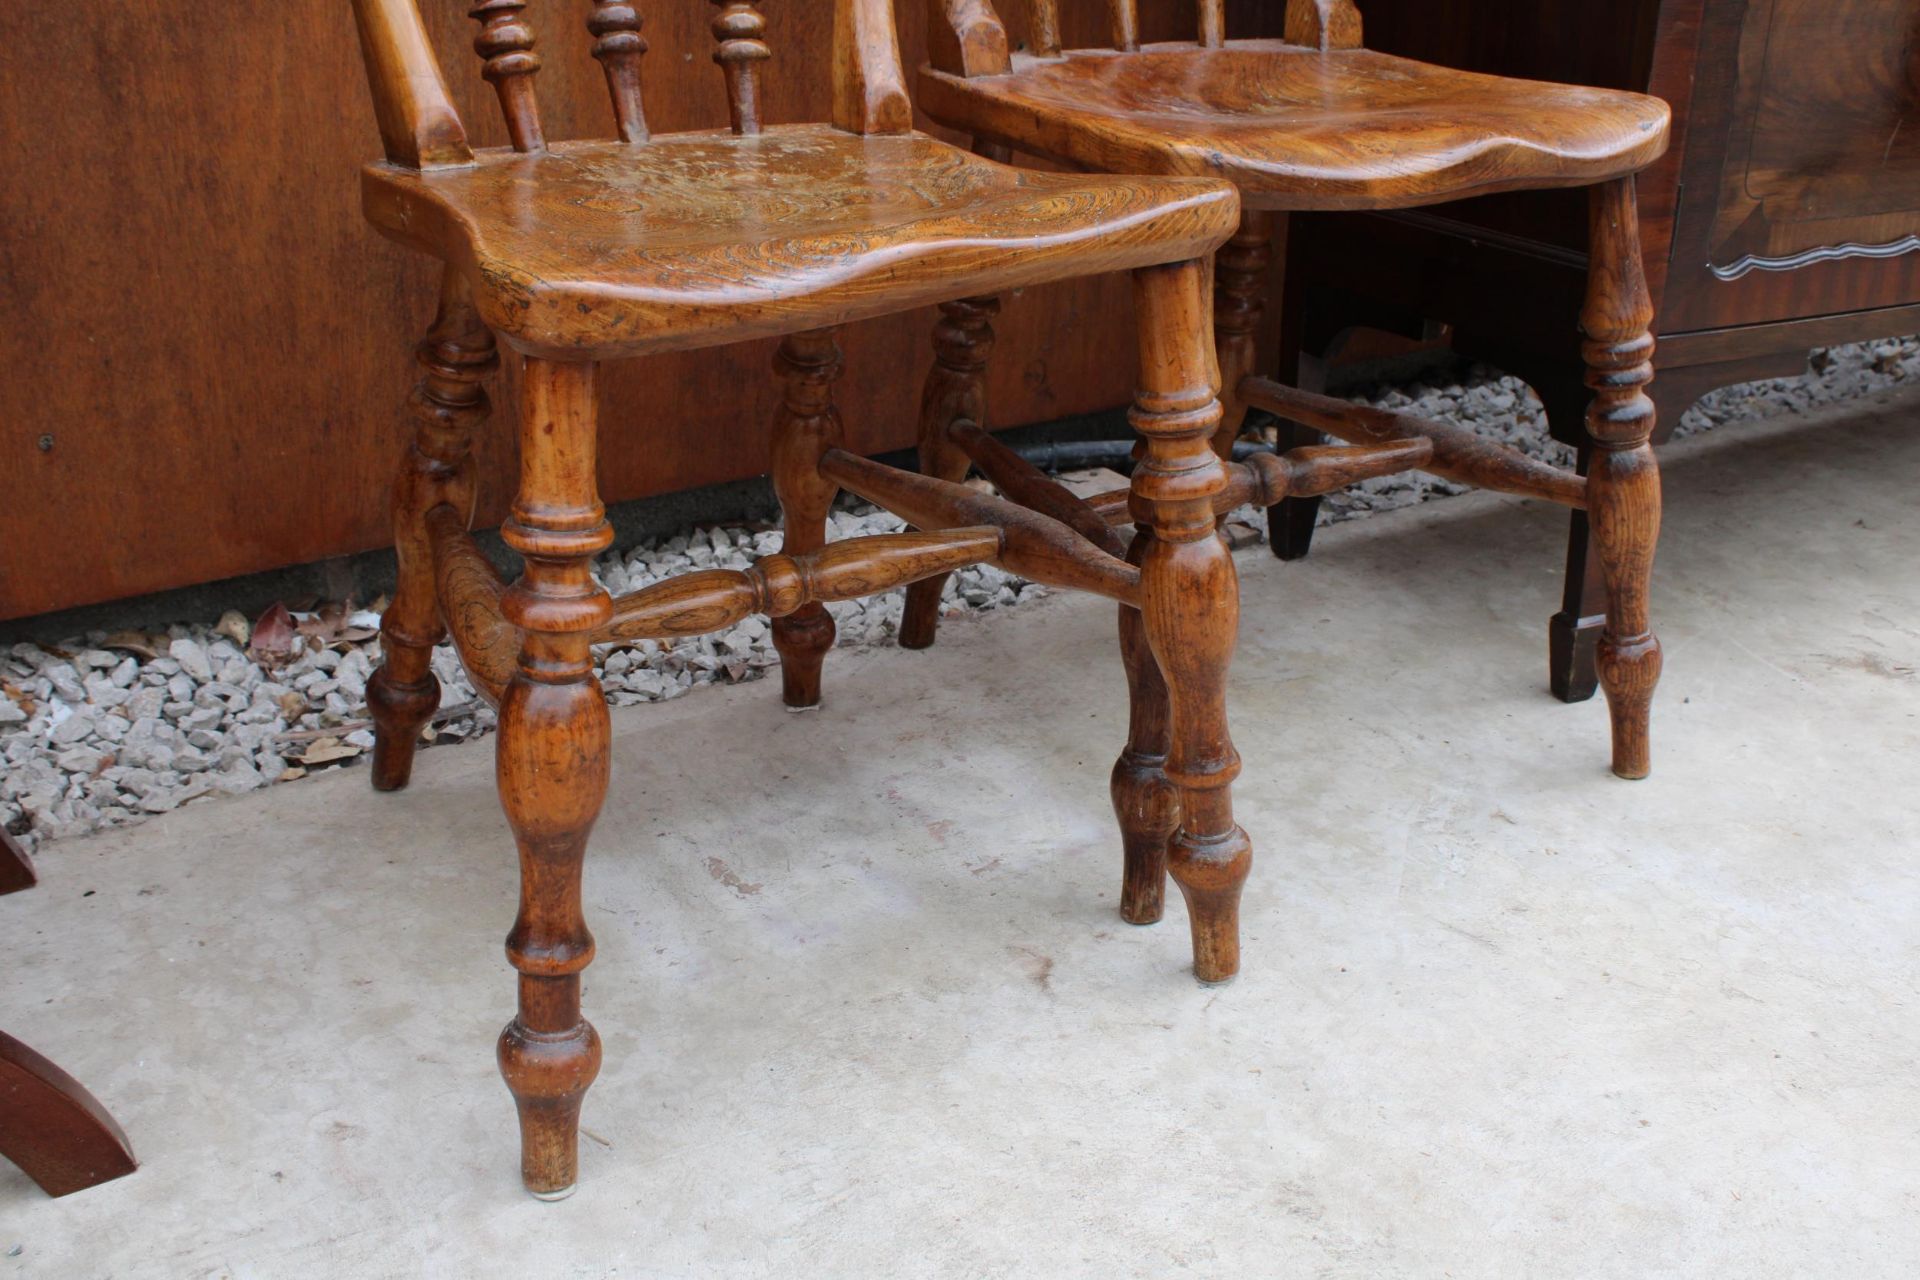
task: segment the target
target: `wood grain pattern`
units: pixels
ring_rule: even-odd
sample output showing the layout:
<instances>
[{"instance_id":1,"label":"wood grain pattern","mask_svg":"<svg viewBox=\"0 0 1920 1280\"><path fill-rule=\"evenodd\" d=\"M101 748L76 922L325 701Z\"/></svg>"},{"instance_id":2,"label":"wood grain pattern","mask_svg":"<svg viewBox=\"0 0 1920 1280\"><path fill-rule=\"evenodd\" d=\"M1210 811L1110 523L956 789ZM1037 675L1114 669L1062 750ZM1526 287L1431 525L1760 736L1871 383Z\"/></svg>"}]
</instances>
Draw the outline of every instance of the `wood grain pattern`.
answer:
<instances>
[{"instance_id":1,"label":"wood grain pattern","mask_svg":"<svg viewBox=\"0 0 1920 1280\"><path fill-rule=\"evenodd\" d=\"M1284 31L1287 42L1317 50L1326 51L1360 48L1363 43L1362 15L1352 0L1287 0Z\"/></svg>"},{"instance_id":2,"label":"wood grain pattern","mask_svg":"<svg viewBox=\"0 0 1920 1280\"><path fill-rule=\"evenodd\" d=\"M921 76L920 106L942 124L1080 167L1112 172L1214 175L1234 181L1251 207L1296 210L1403 207L1505 190L1585 185L1636 172L1666 149L1669 109L1657 99L1640 95L1455 72L1361 50L1324 54L1275 40L1238 40L1216 49L1157 44L1128 57L1083 50L1052 61L1015 54L1010 75L966 77L928 68Z\"/></svg>"},{"instance_id":3,"label":"wood grain pattern","mask_svg":"<svg viewBox=\"0 0 1920 1280\"><path fill-rule=\"evenodd\" d=\"M1208 262L1203 260L1135 272L1136 304L1140 310L1141 386L1130 420L1144 441L1133 478L1132 514L1153 533L1141 548L1139 605L1147 641L1164 681L1168 703L1168 747L1162 771L1179 796L1179 820L1167 843L1166 868L1185 898L1192 932L1195 974L1202 982L1225 982L1240 969L1239 903L1251 863L1251 843L1233 817L1230 789L1241 763L1228 735L1225 704L1227 671L1237 638L1239 595L1232 555L1216 531L1213 499L1226 484L1226 472L1210 443L1223 411L1215 394L1214 354L1206 335Z\"/></svg>"},{"instance_id":4,"label":"wood grain pattern","mask_svg":"<svg viewBox=\"0 0 1920 1280\"><path fill-rule=\"evenodd\" d=\"M524 153L541 151L546 145L533 81L541 66L532 28L523 18L527 0L476 0L468 14L482 25L473 45L484 62L482 76L495 87L514 151Z\"/></svg>"},{"instance_id":5,"label":"wood grain pattern","mask_svg":"<svg viewBox=\"0 0 1920 1280\"><path fill-rule=\"evenodd\" d=\"M828 515L838 487L819 470L822 457L843 442L844 433L831 393L843 367L839 348L832 330L817 330L787 336L776 354L775 369L785 389L785 399L774 425L773 484L782 509L783 553L795 557L817 552L825 546ZM825 654L832 648L837 629L823 602L815 601L779 615L773 623L773 642L781 657L783 700L790 709L814 708L821 699L821 672Z\"/></svg>"},{"instance_id":6,"label":"wood grain pattern","mask_svg":"<svg viewBox=\"0 0 1920 1280\"><path fill-rule=\"evenodd\" d=\"M581 878L587 841L608 787L610 722L590 653L591 637L611 620L611 600L591 576L591 558L612 542L595 478L595 365L527 359L522 381L521 486L501 537L525 560L524 574L502 597L503 615L523 636L517 671L501 700L496 764L501 800L520 849L521 905L505 949L519 975L519 1012L501 1033L497 1050L500 1067L520 1114L523 1183L539 1199L570 1196L577 1182L579 1114L585 1094L600 1070L601 1039L581 1014L580 975L593 959L594 944L581 907Z\"/></svg>"},{"instance_id":7,"label":"wood grain pattern","mask_svg":"<svg viewBox=\"0 0 1920 1280\"><path fill-rule=\"evenodd\" d=\"M418 726L438 694L424 660L431 640L450 633L478 688L501 709L496 778L520 854L521 900L506 952L520 979L517 1013L498 1039L498 1061L520 1116L523 1183L538 1198L564 1198L577 1184L580 1109L602 1061L599 1037L581 1011L581 975L594 955L581 900L586 844L608 788L609 723L590 652L595 641L688 634L770 612L788 706L813 707L834 629L827 602L937 576L982 559L1049 585L1088 590L1141 609L1145 633L1166 669L1170 742L1164 774L1189 815L1171 843L1195 922L1196 971L1218 981L1238 962L1235 912L1245 844L1221 798L1231 770L1218 759L1235 581L1210 516L1225 475L1204 442L1218 422L1204 260L1239 221L1232 187L1195 178L1100 178L1022 173L906 129L895 32L888 0L838 0L834 8L835 126L765 127L760 112L765 23L752 3L722 0L713 26L729 91L733 130L547 146L531 113L532 43L517 0L482 0L480 49L503 99L516 150L482 149L464 169L407 169L389 162L365 170L365 211L376 226L446 265L442 310L423 348L416 437L394 503L405 581L380 694L383 781L399 786ZM592 575L592 558L611 543L598 477L601 361L778 335L774 366L783 397L772 430L772 480L783 512L784 552L749 571L695 574L613 602ZM1153 516L1157 551L1129 565L1105 519L1059 492L954 413L984 408L979 381L993 305L969 286L1037 283L1137 267L1146 374L1135 417L1149 439L1142 501ZM843 368L835 326L928 302L948 304L951 376L931 386L927 420L1037 509L935 477L902 472L846 452L833 390ZM471 437L488 404L479 383L492 364L494 333L521 352L520 485L501 536L525 565L507 585L469 534ZM841 487L889 508L922 532L826 546L828 510ZM590 19L617 109L631 80L638 17L603 6ZM1196 475L1196 447L1212 472Z\"/></svg>"},{"instance_id":8,"label":"wood grain pattern","mask_svg":"<svg viewBox=\"0 0 1920 1280\"><path fill-rule=\"evenodd\" d=\"M999 312L999 302L989 296L940 304L940 318L934 330L934 362L923 388L919 423L918 462L921 473L950 482L961 482L969 472L970 460L949 435L949 428L962 419L984 426L989 423L986 374L994 341L993 319ZM947 579L942 574L916 583L906 592L899 634L901 647L921 650L932 645L937 635L938 616Z\"/></svg>"},{"instance_id":9,"label":"wood grain pattern","mask_svg":"<svg viewBox=\"0 0 1920 1280\"><path fill-rule=\"evenodd\" d=\"M0 387L0 469L18 480L0 511L0 545L39 545L34 557L0 556L0 619L21 616L390 546L387 488L410 431L392 410L412 370L411 348L434 316L437 267L369 232L358 206L358 166L387 148L369 101L354 21L339 0L288 0L270 7L76 0L63 6L14 5L0 50L0 149L17 181L0 181L0 219L10 230L0 285L0 340L12 359ZM606 501L616 502L765 473L766 432L780 394L764 375L772 340L609 367L602 380L608 433L600 463ZM1130 314L1125 276L1107 274L1033 288L1004 322L1010 358L990 371L997 429L1113 408L1130 396ZM931 309L912 316L855 323L842 334L853 374L840 394L853 451L911 448ZM637 0L645 19L647 124L656 133L727 126L724 79L709 61L711 5ZM528 5L544 64L537 80L548 138L618 138L602 67L592 58L587 3ZM430 4L413 11L425 75L407 81L444 104L440 123L475 148L507 144L493 89L478 74L466 4ZM765 5L776 52L761 104L768 123L830 118L831 6ZM497 526L514 491L518 370L510 366L496 394L496 427L476 442L477 529ZM925 4L897 0L905 65L925 60ZM1142 0L1143 28L1156 33L1190 14L1190 0ZM44 540L38 531L72 524L96 536ZM187 496L223 520L181 519ZM710 394L670 400L668 387L705 386ZM429 131L418 143L435 164L441 138Z\"/></svg>"},{"instance_id":10,"label":"wood grain pattern","mask_svg":"<svg viewBox=\"0 0 1920 1280\"><path fill-rule=\"evenodd\" d=\"M1661 517L1661 493L1657 463L1650 442L1656 411L1645 389L1653 379L1652 303L1644 278L1631 179L1595 187L1591 197L1592 245L1588 300L1581 316L1583 354L1594 399L1586 420L1593 447L1588 479L1588 517L1607 588L1607 621L1600 638L1597 659L1599 679L1608 701L1613 725L1613 772L1622 778L1643 779L1650 772L1649 721L1652 696L1661 672L1662 652L1649 621L1649 587Z\"/></svg>"},{"instance_id":11,"label":"wood grain pattern","mask_svg":"<svg viewBox=\"0 0 1920 1280\"><path fill-rule=\"evenodd\" d=\"M594 38L592 54L602 65L615 118L617 137L630 143L646 142L650 136L646 121L641 79L642 58L650 46L642 34L643 20L632 0L593 0L593 10L588 19L589 32Z\"/></svg>"},{"instance_id":12,"label":"wood grain pattern","mask_svg":"<svg viewBox=\"0 0 1920 1280\"><path fill-rule=\"evenodd\" d=\"M862 138L827 126L782 126L748 139L717 132L659 136L642 149L607 143L560 143L536 159L484 152L474 167L420 174L381 164L365 170L365 208L374 224L397 240L455 265L471 279L479 312L500 338L523 351L552 357L605 359L700 347L833 325L964 295L1049 283L1094 269L1125 271L1176 247L1203 253L1216 241L1219 221L1234 210L1232 193L1215 185L1148 178L1123 181L1006 169L919 134ZM997 226L1030 227L1020 254L1000 253Z\"/></svg>"},{"instance_id":13,"label":"wood grain pattern","mask_svg":"<svg viewBox=\"0 0 1920 1280\"><path fill-rule=\"evenodd\" d=\"M449 271L444 278L441 306L431 331L415 351L422 372L410 403L415 435L395 483L393 503L397 576L394 597L381 619L383 662L366 687L369 711L375 723L373 786L387 792L407 786L418 737L439 705L440 689L430 664L433 647L446 637L435 579L435 556L426 516L436 507L448 505L464 530L476 503L472 459L473 437L492 409L483 383L499 367L494 341L475 313L463 278Z\"/></svg>"}]
</instances>

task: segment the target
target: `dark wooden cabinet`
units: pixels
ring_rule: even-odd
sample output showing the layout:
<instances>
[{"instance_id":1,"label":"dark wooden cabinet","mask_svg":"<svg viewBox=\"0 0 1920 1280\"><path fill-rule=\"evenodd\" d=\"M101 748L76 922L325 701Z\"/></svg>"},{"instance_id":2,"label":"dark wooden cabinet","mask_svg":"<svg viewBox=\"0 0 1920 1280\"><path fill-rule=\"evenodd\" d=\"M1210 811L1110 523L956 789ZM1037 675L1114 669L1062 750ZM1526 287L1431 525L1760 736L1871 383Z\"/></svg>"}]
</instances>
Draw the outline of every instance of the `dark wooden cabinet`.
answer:
<instances>
[{"instance_id":1,"label":"dark wooden cabinet","mask_svg":"<svg viewBox=\"0 0 1920 1280\"><path fill-rule=\"evenodd\" d=\"M1920 0L1622 0L1605 6L1569 0L1364 0L1368 45L1378 49L1491 73L1649 91L1675 107L1675 146L1639 183L1648 274L1656 302L1658 442L1702 393L1731 383L1800 372L1809 348L1920 330ZM1545 403L1554 436L1578 447L1585 402L1575 328L1584 277L1584 207L1577 193L1547 192L1504 196L1404 213L1299 217L1289 231L1288 349L1324 356L1358 327L1419 334L1445 323L1456 349L1529 380ZM1577 515L1560 632L1589 631L1602 606ZM1556 650L1552 680L1563 697L1592 693L1590 657L1568 642Z\"/></svg>"}]
</instances>

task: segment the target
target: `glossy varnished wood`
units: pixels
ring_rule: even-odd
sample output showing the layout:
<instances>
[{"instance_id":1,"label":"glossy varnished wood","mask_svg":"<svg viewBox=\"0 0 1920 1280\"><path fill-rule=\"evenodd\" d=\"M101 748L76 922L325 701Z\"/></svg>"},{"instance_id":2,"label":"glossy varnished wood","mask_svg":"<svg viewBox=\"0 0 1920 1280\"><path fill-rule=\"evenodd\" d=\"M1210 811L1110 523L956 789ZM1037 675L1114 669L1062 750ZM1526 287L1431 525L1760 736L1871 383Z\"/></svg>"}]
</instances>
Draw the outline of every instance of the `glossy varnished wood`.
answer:
<instances>
[{"instance_id":1,"label":"glossy varnished wood","mask_svg":"<svg viewBox=\"0 0 1920 1280\"><path fill-rule=\"evenodd\" d=\"M1273 40L1238 40L1213 49L1159 44L1130 55L1088 49L1050 60L1014 54L1009 75L965 75L929 68L921 77L920 106L941 123L1075 165L1112 172L1214 175L1233 180L1251 206L1295 211L1400 207L1505 190L1584 185L1637 172L1666 149L1669 112L1663 101L1642 95L1521 81L1442 69L1360 49L1325 52Z\"/></svg>"},{"instance_id":2,"label":"glossy varnished wood","mask_svg":"<svg viewBox=\"0 0 1920 1280\"><path fill-rule=\"evenodd\" d=\"M37 878L31 859L11 834L0 828L0 896L30 889L37 883Z\"/></svg>"},{"instance_id":3,"label":"glossy varnished wood","mask_svg":"<svg viewBox=\"0 0 1920 1280\"><path fill-rule=\"evenodd\" d=\"M138 1165L125 1134L104 1107L81 1084L46 1057L0 1031L0 1157L16 1165L50 1196L65 1196L133 1173Z\"/></svg>"},{"instance_id":4,"label":"glossy varnished wood","mask_svg":"<svg viewBox=\"0 0 1920 1280\"><path fill-rule=\"evenodd\" d=\"M0 545L35 545L34 556L0 556L0 619L387 548L393 540L387 496L394 463L408 440L392 409L413 374L411 349L435 314L437 264L369 233L358 205L359 165L383 152L348 5L338 0L288 0L269 6L74 0L58 6L10 5L0 59L0 222L11 230L0 285L0 343L11 359L0 385L0 470L18 482L0 512ZM778 390L765 375L771 343L714 348L606 369L602 489L609 504L764 474ZM1002 329L1019 356L992 368L996 429L1116 408L1129 398L1130 315L1125 277L1105 274L1026 292ZM713 6L701 0L634 0L650 50L639 60L649 129L657 134L727 125L725 78L710 60ZM841 337L852 369L910 369L907 377L851 377L840 395L850 447L865 454L910 447L931 313L851 324ZM589 22L594 4L534 1L522 13L537 35L539 106L547 140L620 138ZM419 143L431 158L449 137L480 151L509 143L494 89L478 73L469 0L421 4L418 50L439 60L413 87L443 108ZM762 110L769 125L832 118L832 5L766 4L774 58L766 69ZM494 391L496 425L476 440L476 529L497 526L514 491L517 370L510 364ZM926 60L923 3L897 0L905 66ZM1141 0L1142 30L1157 37L1193 0ZM653 410L679 385L705 387L664 419ZM385 589L379 561L364 561L363 601ZM82 525L92 537L45 539L40 530ZM186 498L225 519L179 519ZM267 586L237 585L236 604Z\"/></svg>"},{"instance_id":5,"label":"glossy varnished wood","mask_svg":"<svg viewBox=\"0 0 1920 1280\"><path fill-rule=\"evenodd\" d=\"M540 1198L565 1197L577 1183L581 1107L601 1064L600 1038L581 1012L582 975L594 956L581 893L587 840L608 790L609 717L593 671L592 644L693 635L770 614L789 707L816 706L834 629L826 604L988 563L1053 586L1092 591L1136 609L1161 666L1169 736L1162 772L1183 813L1167 858L1190 899L1198 974L1219 981L1237 967L1236 902L1248 855L1225 798L1224 668L1232 643L1236 582L1211 520L1229 477L1207 444L1220 419L1209 330L1207 258L1240 219L1232 187L1188 177L1119 178L1027 173L912 132L889 0L835 0L833 125L771 126L763 116L769 24L750 0L717 0L711 31L730 106L729 131L662 135L643 126L637 10L597 3L587 22L621 129L617 142L549 142L533 85L541 65L519 0L480 0L471 10L514 149L479 149L466 164L427 167L414 142L424 130L404 0L355 0L370 38L367 64L389 158L365 171L365 210L375 226L445 265L441 311L418 354L425 371L413 400L414 439L393 502L403 578L375 696L380 786L403 786L414 739L438 696L426 654L448 635L481 693L500 707L497 784L520 854L521 903L506 949L520 980L516 1015L498 1039L498 1061L520 1116L523 1183ZM592 576L591 559L611 542L599 485L600 387L605 361L778 336L773 365L782 396L770 431L772 481L782 509L784 549L749 570L696 573L613 600ZM984 436L981 381L993 304L979 286L1013 288L1120 269L1137 272L1143 373L1135 419L1149 442L1136 498L1156 541L1130 564L1106 520ZM848 452L833 392L843 367L837 325L935 302L951 322L922 425L935 476L903 472ZM520 354L519 487L501 536L525 566L509 584L470 535L472 436L487 414L495 335ZM888 508L917 531L828 545L828 511L842 488ZM1000 480L1005 497L957 484L969 457ZM1132 0L1115 7L1116 33L1131 44Z\"/></svg>"},{"instance_id":6,"label":"glossy varnished wood","mask_svg":"<svg viewBox=\"0 0 1920 1280\"><path fill-rule=\"evenodd\" d=\"M1175 185L1159 178L1116 180L1008 169L918 134L862 137L828 126L782 126L746 138L728 133L663 134L644 147L592 142L556 144L537 157L488 152L472 168L418 172L380 164L365 171L366 213L386 234L454 265L471 281L478 311L498 335L521 350L566 358L612 358L707 346L831 325L997 288L1035 285L1097 270L1127 270L1160 255L1168 243L1204 253L1230 195L1216 187ZM1018 254L994 252L1005 226L1029 228Z\"/></svg>"}]
</instances>

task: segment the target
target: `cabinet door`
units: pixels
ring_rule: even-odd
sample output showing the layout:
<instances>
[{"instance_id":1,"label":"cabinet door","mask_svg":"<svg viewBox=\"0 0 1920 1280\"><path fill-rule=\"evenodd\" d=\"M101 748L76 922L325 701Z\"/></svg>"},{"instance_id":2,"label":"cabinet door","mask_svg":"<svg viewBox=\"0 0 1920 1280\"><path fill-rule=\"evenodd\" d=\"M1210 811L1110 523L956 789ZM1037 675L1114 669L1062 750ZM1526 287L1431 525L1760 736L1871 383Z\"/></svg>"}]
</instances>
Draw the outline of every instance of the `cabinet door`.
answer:
<instances>
[{"instance_id":1,"label":"cabinet door","mask_svg":"<svg viewBox=\"0 0 1920 1280\"><path fill-rule=\"evenodd\" d=\"M1905 303L1920 297L1920 0L1717 0L1707 15L1686 154L1683 192L1662 331L1673 332L1843 312Z\"/></svg>"}]
</instances>

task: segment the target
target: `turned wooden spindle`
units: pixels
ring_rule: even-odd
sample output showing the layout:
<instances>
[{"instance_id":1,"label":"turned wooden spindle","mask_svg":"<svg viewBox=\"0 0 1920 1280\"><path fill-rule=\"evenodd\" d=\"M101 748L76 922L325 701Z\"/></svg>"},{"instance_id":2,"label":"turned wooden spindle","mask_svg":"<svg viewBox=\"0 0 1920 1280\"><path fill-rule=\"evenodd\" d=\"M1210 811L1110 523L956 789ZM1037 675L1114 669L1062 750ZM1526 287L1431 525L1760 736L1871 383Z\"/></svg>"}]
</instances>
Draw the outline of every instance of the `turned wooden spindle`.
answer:
<instances>
[{"instance_id":1,"label":"turned wooden spindle","mask_svg":"<svg viewBox=\"0 0 1920 1280\"><path fill-rule=\"evenodd\" d=\"M739 135L752 135L761 132L759 97L760 64L770 58L771 52L764 40L766 21L751 0L711 0L722 9L713 21L711 29L718 44L713 57L726 76L732 131Z\"/></svg>"},{"instance_id":2,"label":"turned wooden spindle","mask_svg":"<svg viewBox=\"0 0 1920 1280\"><path fill-rule=\"evenodd\" d=\"M439 684L431 669L431 651L446 635L436 591L433 547L426 515L441 504L456 510L463 529L476 500L470 453L474 434L492 410L483 382L499 366L493 337L474 310L466 277L452 270L445 272L437 318L415 354L423 372L409 402L416 428L392 496L397 571L396 592L381 621L383 663L367 684L367 702L375 727L372 778L375 789L391 792L407 786L419 735L439 705Z\"/></svg>"},{"instance_id":3,"label":"turned wooden spindle","mask_svg":"<svg viewBox=\"0 0 1920 1280\"><path fill-rule=\"evenodd\" d=\"M469 16L483 25L473 45L484 61L482 76L495 86L514 150L524 153L543 150L545 145L533 80L541 65L532 29L523 16L527 0L477 0L469 10Z\"/></svg>"},{"instance_id":4,"label":"turned wooden spindle","mask_svg":"<svg viewBox=\"0 0 1920 1280\"><path fill-rule=\"evenodd\" d=\"M519 847L521 876L520 908L505 950L519 977L518 1013L498 1039L498 1061L521 1118L523 1180L535 1197L554 1200L571 1193L577 1180L579 1114L583 1097L600 1069L601 1045L595 1029L581 1016L580 977L595 949L582 912L581 879L587 840L608 788L610 726L606 705L592 666L590 639L609 620L612 602L591 576L591 561L613 538L596 491L595 366L527 357L522 379L521 487L500 535L526 561L522 577L502 597L503 614L523 635L518 670L501 701L496 771L502 802Z\"/></svg>"},{"instance_id":5,"label":"turned wooden spindle","mask_svg":"<svg viewBox=\"0 0 1920 1280\"><path fill-rule=\"evenodd\" d=\"M841 355L833 330L820 330L787 336L776 352L774 367L783 385L783 404L775 420L772 447L772 480L783 515L783 553L791 557L813 552L826 545L827 518L838 487L820 473L820 458L841 442L842 426L832 399L832 385L842 371ZM773 642L781 657L784 705L797 710L817 706L821 696L821 672L826 652L833 646L836 628L824 604L815 601L772 622Z\"/></svg>"},{"instance_id":6,"label":"turned wooden spindle","mask_svg":"<svg viewBox=\"0 0 1920 1280\"><path fill-rule=\"evenodd\" d=\"M612 102L618 136L625 142L638 143L648 141L649 133L645 118L640 74L642 59L649 46L641 32L643 20L633 0L593 0L593 7L588 19L588 29L594 40L591 53L602 65Z\"/></svg>"},{"instance_id":7,"label":"turned wooden spindle","mask_svg":"<svg viewBox=\"0 0 1920 1280\"><path fill-rule=\"evenodd\" d=\"M1139 47L1137 0L1108 0L1112 43L1115 50L1126 52L1137 51Z\"/></svg>"},{"instance_id":8,"label":"turned wooden spindle","mask_svg":"<svg viewBox=\"0 0 1920 1280\"><path fill-rule=\"evenodd\" d=\"M1650 773L1650 705L1662 668L1662 649L1650 626L1649 585L1661 520L1661 487L1657 463L1649 441L1655 422L1655 406L1645 390L1653 378L1652 304L1644 276L1633 179L1625 177L1592 188L1590 198L1590 260L1588 292L1581 318L1588 386L1595 394L1586 419L1593 450L1587 483L1588 518L1606 583L1607 617L1598 646L1597 669L1612 717L1613 771L1622 778L1639 779Z\"/></svg>"},{"instance_id":9,"label":"turned wooden spindle","mask_svg":"<svg viewBox=\"0 0 1920 1280\"><path fill-rule=\"evenodd\" d=\"M1238 628L1238 583L1231 555L1216 531L1214 500L1228 477L1210 442L1223 413L1215 394L1213 352L1207 348L1206 264L1197 261L1134 272L1141 352L1140 388L1129 419L1144 441L1132 482L1132 514L1153 535L1141 551L1141 611L1149 644L1166 684L1170 722L1164 774L1178 792L1180 817L1167 846L1167 868L1187 902L1193 939L1195 974L1202 982L1223 982L1239 971L1239 899L1251 865L1251 843L1233 818L1230 787L1241 766L1226 729L1226 680Z\"/></svg>"},{"instance_id":10,"label":"turned wooden spindle","mask_svg":"<svg viewBox=\"0 0 1920 1280\"><path fill-rule=\"evenodd\" d=\"M1225 44L1225 0L1198 0L1198 43L1205 48L1218 48Z\"/></svg>"},{"instance_id":11,"label":"turned wooden spindle","mask_svg":"<svg viewBox=\"0 0 1920 1280\"><path fill-rule=\"evenodd\" d=\"M1270 217L1265 212L1245 210L1236 235L1215 256L1214 327L1222 390L1223 418L1212 445L1223 459L1231 457L1233 445L1243 429L1248 407L1238 390L1242 380L1254 373L1258 357L1258 332L1269 286L1268 273L1272 254Z\"/></svg>"},{"instance_id":12,"label":"turned wooden spindle","mask_svg":"<svg viewBox=\"0 0 1920 1280\"><path fill-rule=\"evenodd\" d=\"M1363 41L1362 16L1353 0L1288 0L1283 34L1288 42L1325 51L1361 48Z\"/></svg>"},{"instance_id":13,"label":"turned wooden spindle","mask_svg":"<svg viewBox=\"0 0 1920 1280\"><path fill-rule=\"evenodd\" d=\"M1058 0L1030 0L1028 7L1029 32L1028 47L1033 56L1041 58L1054 58L1060 56L1062 49L1059 23Z\"/></svg>"},{"instance_id":14,"label":"turned wooden spindle","mask_svg":"<svg viewBox=\"0 0 1920 1280\"><path fill-rule=\"evenodd\" d=\"M975 297L942 304L933 337L935 358L923 390L919 424L918 457L921 473L954 483L966 478L970 460L947 434L953 423L964 420L983 426L988 422L985 374L994 344L993 320L1000 308L996 297ZM927 649L936 639L940 606L947 579L945 575L917 582L907 590L898 643L909 649Z\"/></svg>"}]
</instances>

